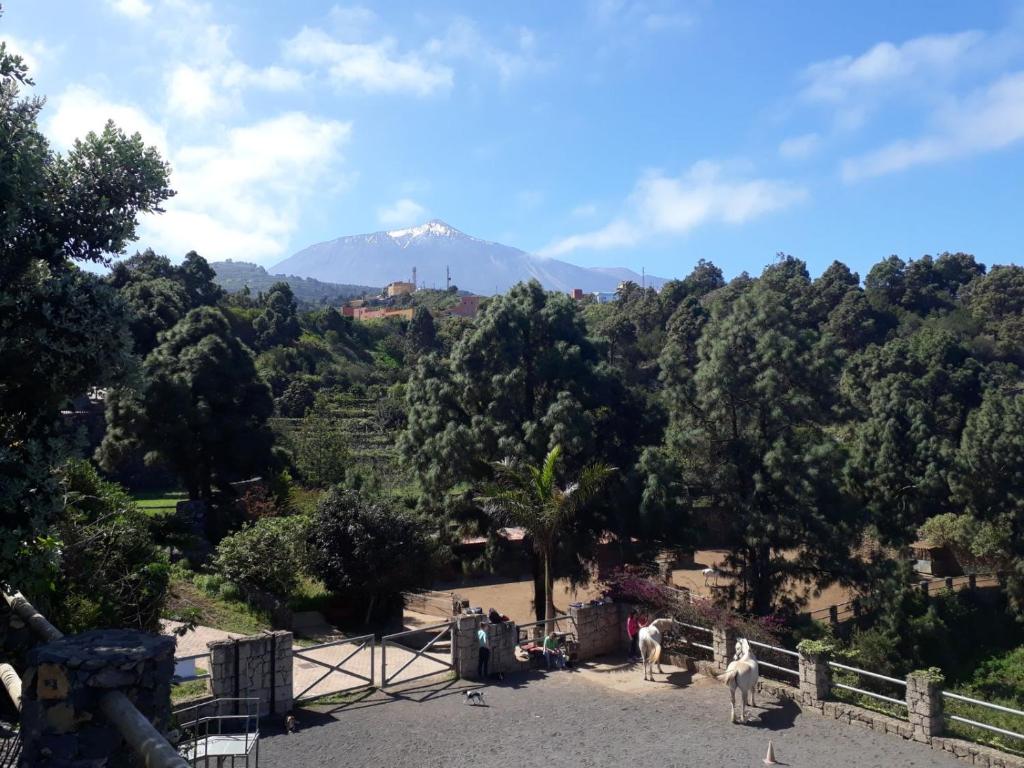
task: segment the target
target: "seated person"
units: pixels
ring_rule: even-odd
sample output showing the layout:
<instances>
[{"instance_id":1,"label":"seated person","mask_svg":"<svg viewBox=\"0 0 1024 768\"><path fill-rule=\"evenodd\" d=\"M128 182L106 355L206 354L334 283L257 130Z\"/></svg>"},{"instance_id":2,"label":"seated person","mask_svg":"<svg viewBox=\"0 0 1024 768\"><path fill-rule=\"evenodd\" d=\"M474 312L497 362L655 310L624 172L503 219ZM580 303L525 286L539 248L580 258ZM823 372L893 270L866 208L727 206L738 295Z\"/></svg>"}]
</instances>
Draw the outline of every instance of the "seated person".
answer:
<instances>
[{"instance_id":1,"label":"seated person","mask_svg":"<svg viewBox=\"0 0 1024 768\"><path fill-rule=\"evenodd\" d=\"M488 614L488 619L491 624L501 624L503 620L501 615L494 608L490 608Z\"/></svg>"},{"instance_id":2,"label":"seated person","mask_svg":"<svg viewBox=\"0 0 1024 768\"><path fill-rule=\"evenodd\" d=\"M558 668L565 669L565 658L560 648L560 639L555 632L544 637L543 644L544 654L548 670L552 669L552 659Z\"/></svg>"}]
</instances>

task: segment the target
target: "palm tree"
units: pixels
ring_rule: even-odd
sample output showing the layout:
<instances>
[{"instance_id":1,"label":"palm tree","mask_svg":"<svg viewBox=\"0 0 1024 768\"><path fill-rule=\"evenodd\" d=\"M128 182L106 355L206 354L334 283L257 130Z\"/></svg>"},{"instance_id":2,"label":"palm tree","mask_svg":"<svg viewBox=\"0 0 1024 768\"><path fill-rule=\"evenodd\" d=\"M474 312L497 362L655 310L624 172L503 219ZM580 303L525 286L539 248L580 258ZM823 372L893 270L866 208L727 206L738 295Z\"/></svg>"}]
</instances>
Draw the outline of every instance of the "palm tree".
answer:
<instances>
[{"instance_id":1,"label":"palm tree","mask_svg":"<svg viewBox=\"0 0 1024 768\"><path fill-rule=\"evenodd\" d=\"M557 485L556 466L561 454L561 447L556 445L547 454L541 467L525 465L508 458L493 464L496 479L476 500L491 517L505 525L522 527L531 535L535 551L543 562L545 593L545 621L551 622L555 615L551 561L559 533L599 491L614 469L604 464L592 464L584 468L576 481L563 487Z\"/></svg>"}]
</instances>

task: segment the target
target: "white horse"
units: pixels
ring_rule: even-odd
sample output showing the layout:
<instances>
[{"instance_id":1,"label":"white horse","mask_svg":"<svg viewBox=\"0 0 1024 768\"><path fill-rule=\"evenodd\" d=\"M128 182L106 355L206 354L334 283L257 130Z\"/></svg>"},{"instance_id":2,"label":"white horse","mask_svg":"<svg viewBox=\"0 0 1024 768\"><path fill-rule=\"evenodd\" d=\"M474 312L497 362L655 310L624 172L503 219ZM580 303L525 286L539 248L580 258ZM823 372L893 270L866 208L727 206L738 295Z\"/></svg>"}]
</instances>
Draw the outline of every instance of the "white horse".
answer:
<instances>
[{"instance_id":1,"label":"white horse","mask_svg":"<svg viewBox=\"0 0 1024 768\"><path fill-rule=\"evenodd\" d=\"M741 693L741 721L746 722L746 708L748 696L750 706L755 707L754 694L759 675L757 660L746 639L742 638L737 641L734 660L730 663L721 679L729 686L731 702L731 711L730 722L736 723L735 693L738 687Z\"/></svg>"},{"instance_id":2,"label":"white horse","mask_svg":"<svg viewBox=\"0 0 1024 768\"><path fill-rule=\"evenodd\" d=\"M662 673L660 658L662 650L662 632L668 631L675 620L668 618L660 618L639 629L638 644L644 668L644 679L654 681L654 665L658 666L658 674Z\"/></svg>"},{"instance_id":3,"label":"white horse","mask_svg":"<svg viewBox=\"0 0 1024 768\"><path fill-rule=\"evenodd\" d=\"M714 582L714 586L718 587L718 579L723 573L714 566L703 568L702 573L704 577L704 585L708 587L708 581L712 578Z\"/></svg>"}]
</instances>

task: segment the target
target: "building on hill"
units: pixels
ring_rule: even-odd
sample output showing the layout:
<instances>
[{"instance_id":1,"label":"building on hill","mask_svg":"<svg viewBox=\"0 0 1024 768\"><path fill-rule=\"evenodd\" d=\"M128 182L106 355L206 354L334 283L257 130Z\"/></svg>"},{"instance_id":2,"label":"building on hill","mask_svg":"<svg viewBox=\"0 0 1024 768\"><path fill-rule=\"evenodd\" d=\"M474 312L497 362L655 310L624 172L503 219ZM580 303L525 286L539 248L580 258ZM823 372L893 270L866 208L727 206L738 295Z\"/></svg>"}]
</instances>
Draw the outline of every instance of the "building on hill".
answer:
<instances>
[{"instance_id":1,"label":"building on hill","mask_svg":"<svg viewBox=\"0 0 1024 768\"><path fill-rule=\"evenodd\" d=\"M578 301L584 299L584 291L580 288L573 288L569 295L574 300Z\"/></svg>"},{"instance_id":2,"label":"building on hill","mask_svg":"<svg viewBox=\"0 0 1024 768\"><path fill-rule=\"evenodd\" d=\"M479 311L483 297L475 295L461 295L457 304L445 310L444 313L447 316L454 316L471 318L476 316Z\"/></svg>"},{"instance_id":3,"label":"building on hill","mask_svg":"<svg viewBox=\"0 0 1024 768\"><path fill-rule=\"evenodd\" d=\"M414 312L413 308L368 307L364 306L352 306L348 305L341 308L342 315L361 322L393 318L407 320L411 320Z\"/></svg>"},{"instance_id":4,"label":"building on hill","mask_svg":"<svg viewBox=\"0 0 1024 768\"><path fill-rule=\"evenodd\" d=\"M390 298L397 296L412 294L416 288L415 284L411 282L400 281L396 281L387 285L385 289L385 295Z\"/></svg>"}]
</instances>

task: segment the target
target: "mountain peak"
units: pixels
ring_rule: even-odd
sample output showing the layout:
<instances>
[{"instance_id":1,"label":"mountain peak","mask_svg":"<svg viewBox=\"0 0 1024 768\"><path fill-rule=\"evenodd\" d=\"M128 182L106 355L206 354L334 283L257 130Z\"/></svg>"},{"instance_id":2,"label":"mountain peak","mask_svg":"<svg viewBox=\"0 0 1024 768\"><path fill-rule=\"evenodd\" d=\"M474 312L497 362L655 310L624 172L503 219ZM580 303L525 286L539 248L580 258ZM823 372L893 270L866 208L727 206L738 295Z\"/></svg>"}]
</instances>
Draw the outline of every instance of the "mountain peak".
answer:
<instances>
[{"instance_id":1,"label":"mountain peak","mask_svg":"<svg viewBox=\"0 0 1024 768\"><path fill-rule=\"evenodd\" d=\"M439 219L433 219L421 225L389 231L386 234L394 239L405 238L419 237L427 235L439 237L447 237L462 236L463 233Z\"/></svg>"}]
</instances>

